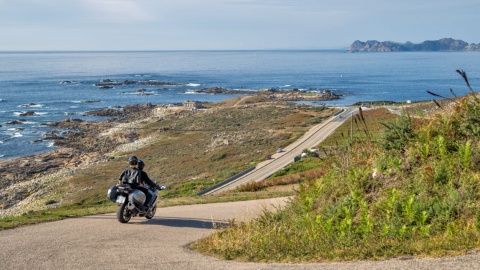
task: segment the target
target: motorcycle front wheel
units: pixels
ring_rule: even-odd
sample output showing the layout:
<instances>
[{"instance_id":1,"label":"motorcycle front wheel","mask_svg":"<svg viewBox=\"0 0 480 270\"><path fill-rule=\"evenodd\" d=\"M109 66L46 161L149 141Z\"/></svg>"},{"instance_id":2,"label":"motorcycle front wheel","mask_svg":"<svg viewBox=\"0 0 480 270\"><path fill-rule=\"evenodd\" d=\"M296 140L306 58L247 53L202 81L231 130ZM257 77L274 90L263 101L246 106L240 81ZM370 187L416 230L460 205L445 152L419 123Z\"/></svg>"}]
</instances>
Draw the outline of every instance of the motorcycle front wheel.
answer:
<instances>
[{"instance_id":1,"label":"motorcycle front wheel","mask_svg":"<svg viewBox=\"0 0 480 270\"><path fill-rule=\"evenodd\" d=\"M126 223L130 220L132 216L129 210L126 206L127 206L127 201L120 206L118 207L117 212L117 218L120 223Z\"/></svg>"},{"instance_id":2,"label":"motorcycle front wheel","mask_svg":"<svg viewBox=\"0 0 480 270\"><path fill-rule=\"evenodd\" d=\"M148 219L152 219L155 215L156 211L156 206L157 208L156 203L151 210L145 217Z\"/></svg>"}]
</instances>

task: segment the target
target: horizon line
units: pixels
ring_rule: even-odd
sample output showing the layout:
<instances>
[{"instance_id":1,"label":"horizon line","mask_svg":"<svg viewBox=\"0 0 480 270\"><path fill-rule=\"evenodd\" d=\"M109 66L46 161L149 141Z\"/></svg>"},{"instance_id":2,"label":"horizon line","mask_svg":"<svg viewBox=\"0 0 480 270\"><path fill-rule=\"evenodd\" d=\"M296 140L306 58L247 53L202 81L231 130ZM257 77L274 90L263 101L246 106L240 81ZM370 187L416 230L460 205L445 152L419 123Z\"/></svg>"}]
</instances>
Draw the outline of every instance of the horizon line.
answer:
<instances>
[{"instance_id":1,"label":"horizon line","mask_svg":"<svg viewBox=\"0 0 480 270\"><path fill-rule=\"evenodd\" d=\"M203 52L219 52L226 51L224 52L239 51L339 51L343 50L348 51L348 48L334 48L322 49L318 48L306 49L296 49L290 48L286 49L282 49L277 49L182 49L174 50L176 49L154 50L0 50L0 53L39 53L74 52L196 52L194 51Z\"/></svg>"}]
</instances>

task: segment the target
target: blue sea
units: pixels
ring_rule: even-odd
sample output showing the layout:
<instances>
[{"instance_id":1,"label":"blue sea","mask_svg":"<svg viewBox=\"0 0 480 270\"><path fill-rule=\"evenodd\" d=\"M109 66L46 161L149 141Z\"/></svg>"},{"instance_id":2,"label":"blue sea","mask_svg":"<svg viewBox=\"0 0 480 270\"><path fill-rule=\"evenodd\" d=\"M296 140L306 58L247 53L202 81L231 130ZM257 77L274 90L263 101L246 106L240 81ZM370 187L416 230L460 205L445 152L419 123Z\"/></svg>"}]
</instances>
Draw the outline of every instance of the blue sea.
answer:
<instances>
[{"instance_id":1,"label":"blue sea","mask_svg":"<svg viewBox=\"0 0 480 270\"><path fill-rule=\"evenodd\" d=\"M474 89L480 89L480 52L349 53L342 51L156 51L152 52L0 52L0 159L9 158L53 150L52 142L39 140L50 129L45 123L70 118L78 118L86 120L103 120L99 118L85 116L83 112L103 108L145 103L162 104L180 103L186 100L192 100L216 102L233 97L229 95L194 94L195 90L214 86L253 91L266 88L285 89L302 89L309 91L328 89L336 93L344 95L342 99L323 103L332 106L349 105L359 101L416 101L432 99L427 90L450 97L450 87L458 95L467 94L468 90L463 80L454 70L459 69L465 70ZM113 81L158 81L179 84L158 86L120 85L110 89L100 90L95 84L107 79ZM33 111L36 116L21 116L22 112ZM148 95L143 95L135 91L143 87ZM13 120L22 123L12 124Z\"/></svg>"}]
</instances>

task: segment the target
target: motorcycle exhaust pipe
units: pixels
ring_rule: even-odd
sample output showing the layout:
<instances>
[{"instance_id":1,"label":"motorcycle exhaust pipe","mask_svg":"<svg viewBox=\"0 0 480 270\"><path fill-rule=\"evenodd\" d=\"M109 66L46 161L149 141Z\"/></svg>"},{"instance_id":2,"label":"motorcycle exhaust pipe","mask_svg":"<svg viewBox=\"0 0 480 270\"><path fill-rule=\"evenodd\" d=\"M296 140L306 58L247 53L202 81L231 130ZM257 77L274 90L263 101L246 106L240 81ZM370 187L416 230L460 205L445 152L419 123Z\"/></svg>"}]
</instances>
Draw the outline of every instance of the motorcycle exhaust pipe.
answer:
<instances>
[{"instance_id":1,"label":"motorcycle exhaust pipe","mask_svg":"<svg viewBox=\"0 0 480 270\"><path fill-rule=\"evenodd\" d=\"M134 216L139 214L140 213L140 209L133 204L135 203L129 202L128 201L127 207L131 212Z\"/></svg>"},{"instance_id":2,"label":"motorcycle exhaust pipe","mask_svg":"<svg viewBox=\"0 0 480 270\"><path fill-rule=\"evenodd\" d=\"M136 208L136 207L132 202L128 202L127 208L130 210L132 210Z\"/></svg>"}]
</instances>

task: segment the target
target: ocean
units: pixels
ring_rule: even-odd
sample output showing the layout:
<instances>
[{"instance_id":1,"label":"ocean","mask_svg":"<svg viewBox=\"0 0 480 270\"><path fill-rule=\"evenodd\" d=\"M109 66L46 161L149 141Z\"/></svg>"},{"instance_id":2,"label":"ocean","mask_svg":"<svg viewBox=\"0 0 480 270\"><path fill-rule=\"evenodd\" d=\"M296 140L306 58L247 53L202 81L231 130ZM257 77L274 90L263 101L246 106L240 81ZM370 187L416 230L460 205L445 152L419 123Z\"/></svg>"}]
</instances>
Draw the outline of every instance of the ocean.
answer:
<instances>
[{"instance_id":1,"label":"ocean","mask_svg":"<svg viewBox=\"0 0 480 270\"><path fill-rule=\"evenodd\" d=\"M3 159L44 152L54 149L52 142L40 140L49 129L44 123L70 118L77 118L85 120L102 120L102 118L83 115L86 111L135 104L169 104L192 100L215 102L230 98L235 95L214 95L193 93L199 89L218 86L231 89L256 90L268 88L283 89L300 89L311 91L327 89L344 96L339 100L317 103L332 106L350 105L360 101L419 101L432 99L427 90L449 97L451 87L457 95L467 94L468 90L463 80L454 70L459 69L466 71L474 90L480 88L480 52L348 53L344 51L315 51L163 51L129 52L0 52L0 159ZM164 85L146 85L132 84L118 85L111 89L101 89L94 85L105 80L120 82L127 81L145 81L168 82ZM35 116L21 116L26 112L33 112ZM136 92L143 87L144 93Z\"/></svg>"}]
</instances>

